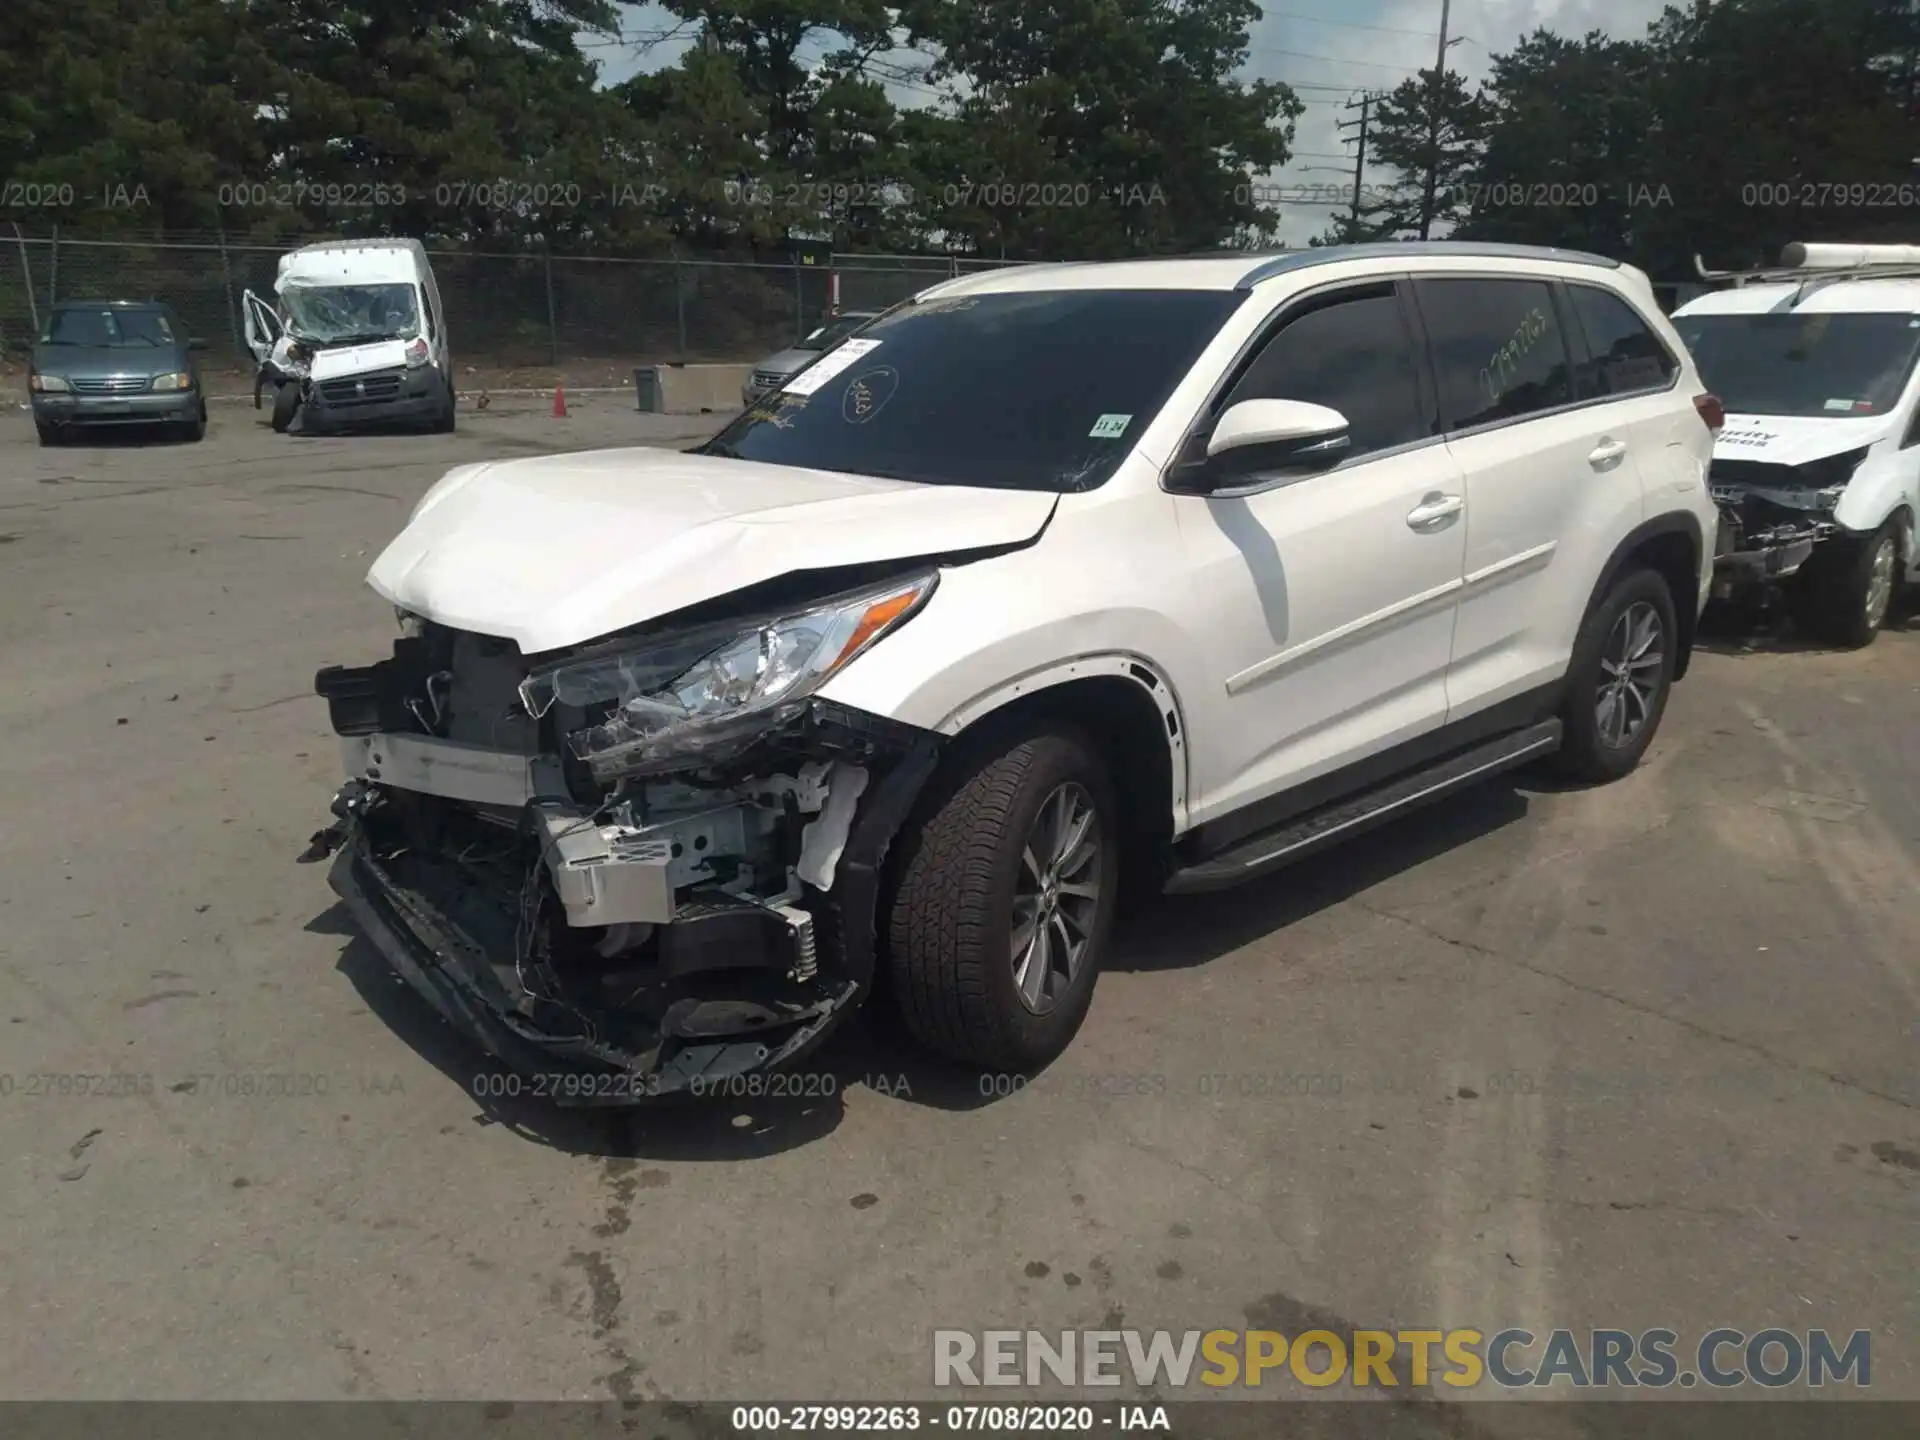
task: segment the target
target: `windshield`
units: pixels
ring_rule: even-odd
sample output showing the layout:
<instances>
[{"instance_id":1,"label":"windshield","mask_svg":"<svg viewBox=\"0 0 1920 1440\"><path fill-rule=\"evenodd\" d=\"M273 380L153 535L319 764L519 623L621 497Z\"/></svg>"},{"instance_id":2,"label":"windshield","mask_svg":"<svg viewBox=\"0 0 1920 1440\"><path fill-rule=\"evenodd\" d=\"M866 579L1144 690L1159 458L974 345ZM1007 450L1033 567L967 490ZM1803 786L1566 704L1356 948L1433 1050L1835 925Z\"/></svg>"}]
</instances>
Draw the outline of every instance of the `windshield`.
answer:
<instances>
[{"instance_id":1,"label":"windshield","mask_svg":"<svg viewBox=\"0 0 1920 1440\"><path fill-rule=\"evenodd\" d=\"M1695 358L1707 386L1732 413L1810 417L1879 416L1893 411L1920 348L1920 317L1895 313L1813 314L1769 313L1759 314L1679 316L1673 322Z\"/></svg>"},{"instance_id":2,"label":"windshield","mask_svg":"<svg viewBox=\"0 0 1920 1440\"><path fill-rule=\"evenodd\" d=\"M53 310L41 339L42 344L111 348L151 348L174 344L174 335L164 314L153 310L102 309L71 308Z\"/></svg>"},{"instance_id":3,"label":"windshield","mask_svg":"<svg viewBox=\"0 0 1920 1440\"><path fill-rule=\"evenodd\" d=\"M824 350L837 343L874 317L870 314L858 314L839 317L816 329L800 342L796 348L804 350Z\"/></svg>"},{"instance_id":4,"label":"windshield","mask_svg":"<svg viewBox=\"0 0 1920 1440\"><path fill-rule=\"evenodd\" d=\"M930 483L1066 492L1103 484L1244 294L1227 291L1055 290L938 299L894 311L808 365L779 391L746 410L701 451L763 462Z\"/></svg>"},{"instance_id":5,"label":"windshield","mask_svg":"<svg viewBox=\"0 0 1920 1440\"><path fill-rule=\"evenodd\" d=\"M414 285L404 283L376 285L319 286L288 284L279 291L289 320L288 330L299 338L321 344L329 344L413 337L420 331Z\"/></svg>"}]
</instances>

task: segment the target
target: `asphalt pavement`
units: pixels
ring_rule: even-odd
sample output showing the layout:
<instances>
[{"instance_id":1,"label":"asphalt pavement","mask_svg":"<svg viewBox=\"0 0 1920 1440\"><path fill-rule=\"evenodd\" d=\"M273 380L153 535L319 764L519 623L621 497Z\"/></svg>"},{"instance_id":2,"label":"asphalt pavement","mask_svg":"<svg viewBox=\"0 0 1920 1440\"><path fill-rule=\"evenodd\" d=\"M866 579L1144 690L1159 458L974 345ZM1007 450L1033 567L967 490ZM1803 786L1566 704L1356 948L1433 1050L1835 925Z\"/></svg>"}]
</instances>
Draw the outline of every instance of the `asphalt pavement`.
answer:
<instances>
[{"instance_id":1,"label":"asphalt pavement","mask_svg":"<svg viewBox=\"0 0 1920 1440\"><path fill-rule=\"evenodd\" d=\"M0 1395L18 1398L835 1398L931 1396L935 1328L1461 1326L1872 1329L1875 1394L1920 1399L1920 650L1913 618L1859 654L1728 631L1700 655L1641 771L1604 790L1501 781L1245 891L1157 903L1123 934L1076 1046L1028 1089L1006 1096L916 1055L884 1012L867 1016L824 1057L823 1093L802 1102L744 1100L612 1119L491 1092L495 1072L396 983L301 855L340 776L314 669L384 655L394 620L362 578L421 492L450 465L484 457L691 440L717 422L638 415L625 396L583 396L558 420L539 399L498 400L450 436L277 437L247 404L216 405L206 441L39 448L22 412L0 414L0 1237Z\"/></svg>"}]
</instances>

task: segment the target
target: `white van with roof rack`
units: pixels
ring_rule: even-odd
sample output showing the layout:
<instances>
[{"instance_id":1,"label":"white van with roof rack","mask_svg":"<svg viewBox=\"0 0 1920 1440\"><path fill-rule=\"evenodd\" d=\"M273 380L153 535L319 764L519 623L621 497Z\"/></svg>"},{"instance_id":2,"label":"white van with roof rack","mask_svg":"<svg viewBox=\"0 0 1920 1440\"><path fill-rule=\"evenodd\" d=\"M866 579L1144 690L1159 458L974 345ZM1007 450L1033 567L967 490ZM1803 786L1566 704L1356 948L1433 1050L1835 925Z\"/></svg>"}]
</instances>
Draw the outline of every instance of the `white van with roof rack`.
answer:
<instances>
[{"instance_id":1,"label":"white van with roof rack","mask_svg":"<svg viewBox=\"0 0 1920 1440\"><path fill-rule=\"evenodd\" d=\"M444 311L425 248L419 240L391 238L321 242L280 256L274 289L279 305L271 305L249 290L243 297L246 342L260 365L262 380L276 384L273 428L320 432L399 422L424 424L441 433L455 429L456 401Z\"/></svg>"},{"instance_id":2,"label":"white van with roof rack","mask_svg":"<svg viewBox=\"0 0 1920 1440\"><path fill-rule=\"evenodd\" d=\"M1914 539L1920 485L1920 245L1795 244L1784 248L1779 267L1745 272L1711 271L1695 259L1703 279L1733 283L1679 307L1672 320L1728 414L1717 440L1709 482L1721 516L1716 554L1716 594L1726 599L1771 582L1784 582L1801 629L1849 648L1869 644L1880 630L1902 583L1920 574Z\"/></svg>"}]
</instances>

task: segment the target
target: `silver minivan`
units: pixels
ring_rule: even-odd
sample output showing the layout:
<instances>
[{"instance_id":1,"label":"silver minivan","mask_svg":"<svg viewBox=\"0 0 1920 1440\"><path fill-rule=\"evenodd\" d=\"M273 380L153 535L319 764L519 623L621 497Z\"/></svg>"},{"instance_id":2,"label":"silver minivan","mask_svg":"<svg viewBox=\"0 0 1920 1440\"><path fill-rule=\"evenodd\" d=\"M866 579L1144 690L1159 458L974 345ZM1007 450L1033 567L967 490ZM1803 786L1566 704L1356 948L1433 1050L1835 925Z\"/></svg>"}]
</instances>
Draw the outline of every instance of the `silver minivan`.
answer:
<instances>
[{"instance_id":1,"label":"silver minivan","mask_svg":"<svg viewBox=\"0 0 1920 1440\"><path fill-rule=\"evenodd\" d=\"M743 405L751 405L767 394L780 388L798 371L828 349L877 316L881 312L861 310L843 312L828 317L824 323L795 345L766 357L757 364L742 391Z\"/></svg>"}]
</instances>

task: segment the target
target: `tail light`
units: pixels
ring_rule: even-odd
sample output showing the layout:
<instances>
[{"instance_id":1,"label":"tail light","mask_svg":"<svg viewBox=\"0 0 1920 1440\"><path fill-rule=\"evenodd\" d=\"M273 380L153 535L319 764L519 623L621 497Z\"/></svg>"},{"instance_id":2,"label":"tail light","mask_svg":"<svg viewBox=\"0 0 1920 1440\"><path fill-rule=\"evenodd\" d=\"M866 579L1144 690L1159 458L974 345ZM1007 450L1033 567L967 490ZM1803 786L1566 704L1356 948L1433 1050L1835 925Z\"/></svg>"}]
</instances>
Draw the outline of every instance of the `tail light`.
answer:
<instances>
[{"instance_id":1,"label":"tail light","mask_svg":"<svg viewBox=\"0 0 1920 1440\"><path fill-rule=\"evenodd\" d=\"M1724 405L1718 397L1710 393L1703 393L1694 397L1695 408L1709 429L1717 435L1724 427L1726 416Z\"/></svg>"}]
</instances>

